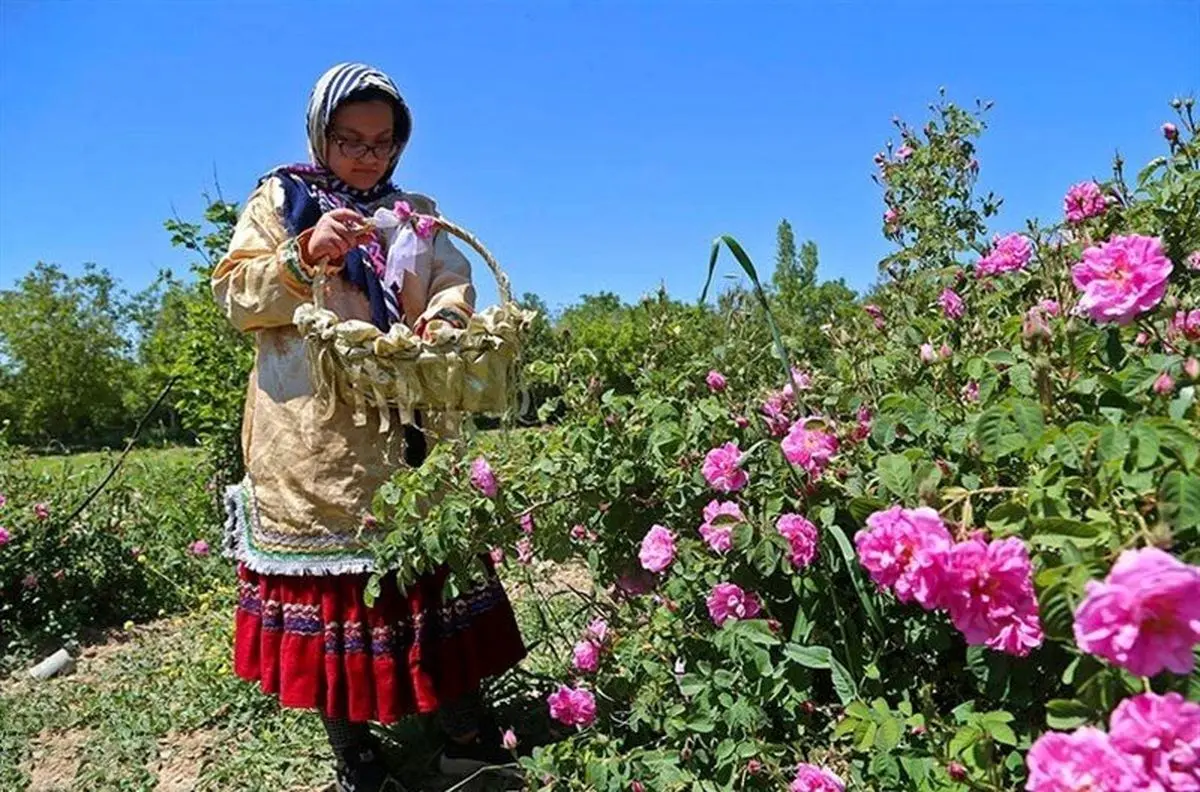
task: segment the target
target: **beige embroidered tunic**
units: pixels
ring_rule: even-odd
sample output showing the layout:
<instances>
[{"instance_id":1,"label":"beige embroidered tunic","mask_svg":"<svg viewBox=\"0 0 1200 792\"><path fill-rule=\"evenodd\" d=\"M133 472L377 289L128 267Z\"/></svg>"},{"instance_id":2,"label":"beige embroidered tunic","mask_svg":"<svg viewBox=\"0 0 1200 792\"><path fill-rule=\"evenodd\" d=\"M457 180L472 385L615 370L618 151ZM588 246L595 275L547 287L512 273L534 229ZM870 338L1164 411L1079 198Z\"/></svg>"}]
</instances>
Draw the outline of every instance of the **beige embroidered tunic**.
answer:
<instances>
[{"instance_id":1,"label":"beige embroidered tunic","mask_svg":"<svg viewBox=\"0 0 1200 792\"><path fill-rule=\"evenodd\" d=\"M226 491L226 552L257 572L276 574L339 574L371 571L373 558L365 543L371 538L361 522L376 490L403 463L404 437L400 420L394 418L388 431L380 433L379 415L369 410L365 424L355 421L351 404L338 403L332 416L325 419L323 405L316 402L302 339L293 324L294 309L312 299L311 282L300 249L305 234L290 238L281 219L284 195L277 177L271 177L251 195L239 219L228 253L212 272L212 293L235 328L254 334L256 354L249 380L242 430L246 479ZM469 262L443 232L434 239L432 261L405 276L400 297L404 319L410 326L448 307L472 313L476 299ZM370 321L370 306L364 293L338 275L327 280L324 304L342 318ZM433 200L417 194L403 195L417 213L434 214Z\"/></svg>"}]
</instances>

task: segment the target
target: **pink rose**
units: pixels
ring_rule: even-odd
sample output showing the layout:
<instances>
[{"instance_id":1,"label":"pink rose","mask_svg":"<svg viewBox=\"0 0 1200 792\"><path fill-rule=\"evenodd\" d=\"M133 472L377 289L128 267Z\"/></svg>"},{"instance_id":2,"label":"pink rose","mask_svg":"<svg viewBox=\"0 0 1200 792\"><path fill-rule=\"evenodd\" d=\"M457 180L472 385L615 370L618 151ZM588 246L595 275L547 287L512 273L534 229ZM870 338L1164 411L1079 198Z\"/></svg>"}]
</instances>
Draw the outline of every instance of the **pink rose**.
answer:
<instances>
[{"instance_id":1,"label":"pink rose","mask_svg":"<svg viewBox=\"0 0 1200 792\"><path fill-rule=\"evenodd\" d=\"M719 371L713 370L707 374L706 383L710 390L714 392L721 392L726 390L727 384L726 378Z\"/></svg>"},{"instance_id":2,"label":"pink rose","mask_svg":"<svg viewBox=\"0 0 1200 792\"><path fill-rule=\"evenodd\" d=\"M948 776L953 780L960 782L965 781L968 777L968 772L965 766L956 761L950 761L946 767Z\"/></svg>"},{"instance_id":3,"label":"pink rose","mask_svg":"<svg viewBox=\"0 0 1200 792\"><path fill-rule=\"evenodd\" d=\"M417 218L415 226L415 231L418 237L422 239L430 239L433 235L436 229L436 221L433 216L422 215Z\"/></svg>"},{"instance_id":4,"label":"pink rose","mask_svg":"<svg viewBox=\"0 0 1200 792\"><path fill-rule=\"evenodd\" d=\"M489 498L494 498L498 490L497 480L485 457L478 457L473 461L470 477L471 483L483 494Z\"/></svg>"},{"instance_id":5,"label":"pink rose","mask_svg":"<svg viewBox=\"0 0 1200 792\"><path fill-rule=\"evenodd\" d=\"M1171 142L1177 141L1178 135L1178 129L1173 123L1167 122L1162 125L1161 130L1165 139Z\"/></svg>"},{"instance_id":6,"label":"pink rose","mask_svg":"<svg viewBox=\"0 0 1200 792\"><path fill-rule=\"evenodd\" d=\"M606 640L608 632L608 624L606 620L598 617L589 624L586 630L586 636L602 646Z\"/></svg>"},{"instance_id":7,"label":"pink rose","mask_svg":"<svg viewBox=\"0 0 1200 792\"><path fill-rule=\"evenodd\" d=\"M710 548L719 553L724 553L732 549L732 539L734 526L746 520L739 507L735 502L720 502L713 500L705 508L703 514L704 522L699 528L700 533Z\"/></svg>"},{"instance_id":8,"label":"pink rose","mask_svg":"<svg viewBox=\"0 0 1200 792\"><path fill-rule=\"evenodd\" d=\"M1161 241L1155 237L1134 235L1114 237L1107 242L1085 249L1081 262L1072 267L1072 278L1075 286L1083 292L1078 308L1096 321L1128 324L1141 314L1156 307L1164 296L1173 265L1163 252Z\"/></svg>"},{"instance_id":9,"label":"pink rose","mask_svg":"<svg viewBox=\"0 0 1200 792\"><path fill-rule=\"evenodd\" d=\"M781 443L783 453L788 462L804 469L809 476L815 479L821 474L839 448L836 436L818 429L808 429L801 419L793 425Z\"/></svg>"},{"instance_id":10,"label":"pink rose","mask_svg":"<svg viewBox=\"0 0 1200 792\"><path fill-rule=\"evenodd\" d=\"M899 213L896 209L889 207L885 212L883 218L886 225L891 226L897 222L899 218Z\"/></svg>"},{"instance_id":11,"label":"pink rose","mask_svg":"<svg viewBox=\"0 0 1200 792\"><path fill-rule=\"evenodd\" d=\"M946 317L953 320L960 318L965 314L965 306L960 296L952 289L946 288L942 292L938 300L941 307Z\"/></svg>"},{"instance_id":12,"label":"pink rose","mask_svg":"<svg viewBox=\"0 0 1200 792\"><path fill-rule=\"evenodd\" d=\"M760 412L766 420L769 433L774 437L781 437L786 434L791 424L790 411L793 401L781 392L771 395L761 407Z\"/></svg>"},{"instance_id":13,"label":"pink rose","mask_svg":"<svg viewBox=\"0 0 1200 792\"><path fill-rule=\"evenodd\" d=\"M565 725L572 725L584 727L591 725L595 721L596 709L594 696L590 691L580 688L571 688L561 684L558 689L548 697L548 701L551 718Z\"/></svg>"},{"instance_id":14,"label":"pink rose","mask_svg":"<svg viewBox=\"0 0 1200 792\"><path fill-rule=\"evenodd\" d=\"M707 599L707 605L710 616L715 625L722 626L728 619L754 619L760 612L760 605L755 595L746 592L734 583L724 582L716 585Z\"/></svg>"},{"instance_id":15,"label":"pink rose","mask_svg":"<svg viewBox=\"0 0 1200 792\"><path fill-rule=\"evenodd\" d=\"M489 556L493 564L498 566L504 561L505 555L503 549L499 547L492 547L489 552Z\"/></svg>"},{"instance_id":16,"label":"pink rose","mask_svg":"<svg viewBox=\"0 0 1200 792\"><path fill-rule=\"evenodd\" d=\"M965 401L972 403L978 402L980 398L980 392L979 383L974 380L969 380L962 390L962 394Z\"/></svg>"},{"instance_id":17,"label":"pink rose","mask_svg":"<svg viewBox=\"0 0 1200 792\"><path fill-rule=\"evenodd\" d=\"M1165 371L1160 373L1153 383L1152 387L1155 393L1165 396L1169 396L1174 392L1175 386L1175 380Z\"/></svg>"},{"instance_id":18,"label":"pink rose","mask_svg":"<svg viewBox=\"0 0 1200 792\"><path fill-rule=\"evenodd\" d=\"M939 350L939 355L941 359L946 360L950 359L953 354L952 350L947 344L943 343Z\"/></svg>"},{"instance_id":19,"label":"pink rose","mask_svg":"<svg viewBox=\"0 0 1200 792\"><path fill-rule=\"evenodd\" d=\"M534 534L534 522L531 512L523 512L519 518L519 523L522 533L528 536Z\"/></svg>"},{"instance_id":20,"label":"pink rose","mask_svg":"<svg viewBox=\"0 0 1200 792\"><path fill-rule=\"evenodd\" d=\"M1187 701L1179 693L1171 692L1164 695L1148 692L1123 700L1112 714L1110 721L1110 740L1115 749L1130 757L1151 780L1162 785L1162 789L1183 792L1197 792L1200 788L1200 704Z\"/></svg>"},{"instance_id":21,"label":"pink rose","mask_svg":"<svg viewBox=\"0 0 1200 792\"><path fill-rule=\"evenodd\" d=\"M639 559L643 568L651 572L657 573L663 571L673 562L676 552L673 534L666 528L660 525L654 525L647 533L642 542L639 554Z\"/></svg>"},{"instance_id":22,"label":"pink rose","mask_svg":"<svg viewBox=\"0 0 1200 792\"><path fill-rule=\"evenodd\" d=\"M0 493L0 508L2 508L6 505L7 501L7 500L6 496L2 493Z\"/></svg>"},{"instance_id":23,"label":"pink rose","mask_svg":"<svg viewBox=\"0 0 1200 792\"><path fill-rule=\"evenodd\" d=\"M0 547L8 544L11 540L11 535L9 531L4 527L0 525Z\"/></svg>"},{"instance_id":24,"label":"pink rose","mask_svg":"<svg viewBox=\"0 0 1200 792\"><path fill-rule=\"evenodd\" d=\"M1028 238L1017 233L994 237L991 251L976 264L976 277L993 275L999 275L1023 269L1029 262L1032 252L1032 244Z\"/></svg>"},{"instance_id":25,"label":"pink rose","mask_svg":"<svg viewBox=\"0 0 1200 792\"><path fill-rule=\"evenodd\" d=\"M813 562L816 553L818 536L816 526L800 514L782 514L776 523L777 532L788 541L790 548L790 560L795 569L803 569Z\"/></svg>"},{"instance_id":26,"label":"pink rose","mask_svg":"<svg viewBox=\"0 0 1200 792\"><path fill-rule=\"evenodd\" d=\"M44 521L49 518L50 514L49 506L45 502L40 502L34 505L33 510L36 517L39 521Z\"/></svg>"},{"instance_id":27,"label":"pink rose","mask_svg":"<svg viewBox=\"0 0 1200 792\"><path fill-rule=\"evenodd\" d=\"M922 362L927 363L933 363L936 359L936 353L932 344L928 342L921 344L919 351L919 357Z\"/></svg>"},{"instance_id":28,"label":"pink rose","mask_svg":"<svg viewBox=\"0 0 1200 792\"><path fill-rule=\"evenodd\" d=\"M1058 301L1051 299L1043 299L1038 303L1038 307L1041 308L1043 312L1049 316L1057 316L1060 312L1060 307Z\"/></svg>"},{"instance_id":29,"label":"pink rose","mask_svg":"<svg viewBox=\"0 0 1200 792\"><path fill-rule=\"evenodd\" d=\"M1184 364L1184 370L1186 375L1193 380L1200 378L1200 361L1195 357L1189 357Z\"/></svg>"},{"instance_id":30,"label":"pink rose","mask_svg":"<svg viewBox=\"0 0 1200 792\"><path fill-rule=\"evenodd\" d=\"M209 555L210 549L209 545L204 539L194 541L188 547L188 551L193 555L200 557Z\"/></svg>"},{"instance_id":31,"label":"pink rose","mask_svg":"<svg viewBox=\"0 0 1200 792\"><path fill-rule=\"evenodd\" d=\"M1083 789L1098 792L1165 792L1160 788L1149 786L1149 780L1130 758L1115 749L1106 734L1094 728L1086 727L1069 734L1061 732L1045 732L1031 747L1026 757L1029 775L1025 788L1028 792L1078 792Z\"/></svg>"},{"instance_id":32,"label":"pink rose","mask_svg":"<svg viewBox=\"0 0 1200 792\"><path fill-rule=\"evenodd\" d=\"M1186 312L1181 310L1175 313L1168 327L1168 337L1174 339L1181 337L1191 341L1200 340L1200 309L1195 309Z\"/></svg>"},{"instance_id":33,"label":"pink rose","mask_svg":"<svg viewBox=\"0 0 1200 792\"><path fill-rule=\"evenodd\" d=\"M504 749L511 752L515 751L518 745L518 740L513 729L509 728L502 733L501 745Z\"/></svg>"},{"instance_id":34,"label":"pink rose","mask_svg":"<svg viewBox=\"0 0 1200 792\"><path fill-rule=\"evenodd\" d=\"M871 515L866 520L867 528L856 533L855 544L860 562L878 586L892 589L901 602L916 602L926 609L939 608L947 593L943 590L942 577L952 539L938 513L930 507L911 509L895 506Z\"/></svg>"},{"instance_id":35,"label":"pink rose","mask_svg":"<svg viewBox=\"0 0 1200 792\"><path fill-rule=\"evenodd\" d=\"M748 475L740 466L741 453L737 444L731 442L712 449L707 453L702 468L702 472L707 482L715 489L722 492L731 492L743 489L748 484Z\"/></svg>"},{"instance_id":36,"label":"pink rose","mask_svg":"<svg viewBox=\"0 0 1200 792\"><path fill-rule=\"evenodd\" d=\"M1026 545L1017 536L986 543L977 538L958 543L950 550L941 580L940 604L948 610L953 623L971 645L985 645L994 650L1022 657L1042 643L1044 637L1032 580L1032 568Z\"/></svg>"},{"instance_id":37,"label":"pink rose","mask_svg":"<svg viewBox=\"0 0 1200 792\"><path fill-rule=\"evenodd\" d=\"M1064 211L1068 222L1076 224L1090 218L1102 215L1107 211L1107 203L1098 185L1094 182L1081 182L1070 187L1064 199Z\"/></svg>"},{"instance_id":38,"label":"pink rose","mask_svg":"<svg viewBox=\"0 0 1200 792\"><path fill-rule=\"evenodd\" d=\"M1041 305L1035 305L1026 312L1022 327L1022 336L1026 339L1042 337L1048 339L1052 338L1052 331L1046 313Z\"/></svg>"},{"instance_id":39,"label":"pink rose","mask_svg":"<svg viewBox=\"0 0 1200 792\"><path fill-rule=\"evenodd\" d=\"M1194 663L1193 647L1200 642L1200 567L1187 565L1160 549L1150 547L1122 552L1104 582L1089 581L1085 597L1075 613L1074 633L1077 644L1085 651L1119 665L1137 676L1154 676L1165 669L1180 674L1192 673Z\"/></svg>"},{"instance_id":40,"label":"pink rose","mask_svg":"<svg viewBox=\"0 0 1200 792\"><path fill-rule=\"evenodd\" d=\"M576 644L573 651L573 665L576 670L587 673L593 673L598 670L600 653L599 648L596 644L589 640L584 640Z\"/></svg>"},{"instance_id":41,"label":"pink rose","mask_svg":"<svg viewBox=\"0 0 1200 792\"><path fill-rule=\"evenodd\" d=\"M1197 250L1190 253L1187 257L1185 261L1188 268L1194 271L1200 271L1200 250Z\"/></svg>"},{"instance_id":42,"label":"pink rose","mask_svg":"<svg viewBox=\"0 0 1200 792\"><path fill-rule=\"evenodd\" d=\"M827 769L812 764L802 763L797 768L795 777L789 786L789 792L844 792L845 784L839 777Z\"/></svg>"},{"instance_id":43,"label":"pink rose","mask_svg":"<svg viewBox=\"0 0 1200 792\"><path fill-rule=\"evenodd\" d=\"M743 429L747 428L750 424L749 420L743 416L739 415L734 418L734 422L738 429Z\"/></svg>"},{"instance_id":44,"label":"pink rose","mask_svg":"<svg viewBox=\"0 0 1200 792\"><path fill-rule=\"evenodd\" d=\"M36 589L39 584L38 576L34 573L28 573L22 580L22 585L24 589L31 590Z\"/></svg>"},{"instance_id":45,"label":"pink rose","mask_svg":"<svg viewBox=\"0 0 1200 792\"><path fill-rule=\"evenodd\" d=\"M905 162L913 153L913 149L907 145L903 145L897 149L895 153L895 160L901 163Z\"/></svg>"},{"instance_id":46,"label":"pink rose","mask_svg":"<svg viewBox=\"0 0 1200 792\"><path fill-rule=\"evenodd\" d=\"M534 553L532 540L527 535L517 541L516 546L518 562L527 566L532 563Z\"/></svg>"}]
</instances>

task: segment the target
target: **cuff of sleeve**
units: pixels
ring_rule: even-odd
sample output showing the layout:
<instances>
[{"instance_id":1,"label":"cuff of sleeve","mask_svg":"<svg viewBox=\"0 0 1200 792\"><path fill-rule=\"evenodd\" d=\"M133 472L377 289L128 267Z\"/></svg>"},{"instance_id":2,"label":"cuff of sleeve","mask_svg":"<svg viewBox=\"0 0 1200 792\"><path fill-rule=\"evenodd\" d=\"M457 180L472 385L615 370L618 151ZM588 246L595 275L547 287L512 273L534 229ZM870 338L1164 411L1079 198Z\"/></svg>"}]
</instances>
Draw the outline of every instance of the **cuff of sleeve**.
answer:
<instances>
[{"instance_id":1,"label":"cuff of sleeve","mask_svg":"<svg viewBox=\"0 0 1200 792\"><path fill-rule=\"evenodd\" d=\"M297 237L288 239L278 248L279 276L281 281L288 290L295 295L304 298L311 296L312 290L313 278L305 264L303 254L303 244L304 234Z\"/></svg>"},{"instance_id":2,"label":"cuff of sleeve","mask_svg":"<svg viewBox=\"0 0 1200 792\"><path fill-rule=\"evenodd\" d=\"M420 324L427 325L434 321L442 321L457 329L465 329L473 312L461 306L443 306L422 316Z\"/></svg>"}]
</instances>

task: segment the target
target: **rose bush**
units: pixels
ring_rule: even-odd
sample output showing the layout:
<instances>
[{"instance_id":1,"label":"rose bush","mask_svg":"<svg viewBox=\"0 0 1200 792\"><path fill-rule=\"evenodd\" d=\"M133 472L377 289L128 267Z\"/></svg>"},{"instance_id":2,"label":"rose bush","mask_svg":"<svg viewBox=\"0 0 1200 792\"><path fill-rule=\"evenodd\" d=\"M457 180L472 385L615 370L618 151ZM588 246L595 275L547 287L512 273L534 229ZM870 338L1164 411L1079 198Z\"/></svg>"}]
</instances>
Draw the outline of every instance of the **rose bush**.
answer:
<instances>
[{"instance_id":1,"label":"rose bush","mask_svg":"<svg viewBox=\"0 0 1200 792\"><path fill-rule=\"evenodd\" d=\"M448 561L455 586L486 552L519 563L585 561L596 584L576 624L546 619L544 639L561 658L561 680L541 692L563 738L524 759L533 786L560 789L695 789L1014 790L1196 788L1196 714L1180 702L1200 697L1194 666L1200 554L1200 418L1196 404L1198 336L1187 327L1200 298L1200 154L1190 100L1182 103L1165 152L1129 183L1119 160L1110 179L1064 186L1064 217L988 230L1000 200L975 195L983 114L943 103L920 130L897 121L901 148L877 156L886 209L884 232L898 248L880 264L884 278L852 320L826 323L819 348L788 347L751 263L734 240L722 239L754 282L753 301L722 299L724 322L713 322L701 307L648 299L649 326L627 389L599 391L593 358L580 349L529 364L530 377L555 386L557 426L443 443L420 470L403 472L378 493L374 514L392 529L378 552L407 576ZM1143 736L1159 724L1162 739L1151 748ZM583 625L604 618L600 639ZM761 320L775 321L766 342Z\"/></svg>"}]
</instances>

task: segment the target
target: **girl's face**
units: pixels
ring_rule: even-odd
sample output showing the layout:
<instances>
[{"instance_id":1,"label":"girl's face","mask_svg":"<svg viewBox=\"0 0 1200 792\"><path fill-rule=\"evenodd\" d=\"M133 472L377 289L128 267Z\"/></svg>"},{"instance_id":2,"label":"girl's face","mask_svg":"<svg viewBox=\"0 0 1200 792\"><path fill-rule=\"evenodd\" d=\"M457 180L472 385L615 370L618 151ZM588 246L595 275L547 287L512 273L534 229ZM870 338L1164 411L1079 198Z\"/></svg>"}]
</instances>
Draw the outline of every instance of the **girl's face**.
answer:
<instances>
[{"instance_id":1,"label":"girl's face","mask_svg":"<svg viewBox=\"0 0 1200 792\"><path fill-rule=\"evenodd\" d=\"M397 144L394 138L394 117L392 105L382 100L347 102L335 110L327 136L326 162L337 177L356 189L365 190L375 186L383 177L397 149Z\"/></svg>"}]
</instances>

